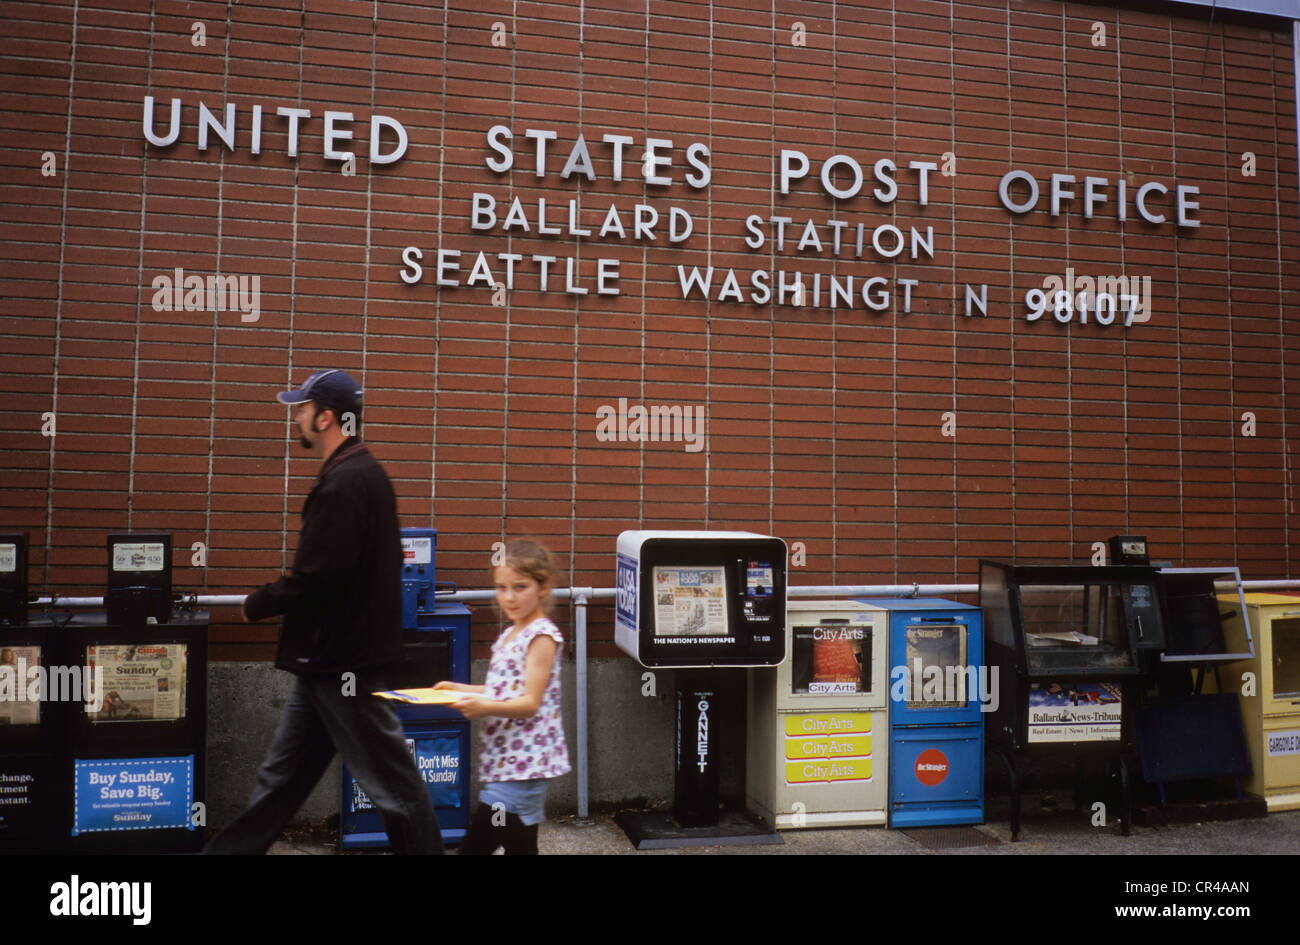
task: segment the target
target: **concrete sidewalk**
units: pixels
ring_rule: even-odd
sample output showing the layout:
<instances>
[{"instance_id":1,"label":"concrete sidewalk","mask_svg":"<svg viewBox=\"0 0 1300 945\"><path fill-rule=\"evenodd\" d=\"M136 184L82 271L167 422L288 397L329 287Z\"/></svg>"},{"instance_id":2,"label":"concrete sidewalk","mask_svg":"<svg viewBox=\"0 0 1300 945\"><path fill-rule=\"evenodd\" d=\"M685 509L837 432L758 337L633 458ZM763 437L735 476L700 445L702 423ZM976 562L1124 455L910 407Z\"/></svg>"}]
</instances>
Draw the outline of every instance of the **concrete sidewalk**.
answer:
<instances>
[{"instance_id":1,"label":"concrete sidewalk","mask_svg":"<svg viewBox=\"0 0 1300 945\"><path fill-rule=\"evenodd\" d=\"M995 812L988 823L971 828L929 828L903 831L878 828L818 829L782 831L780 845L699 847L645 851L645 855L701 854L787 855L820 854L991 854L995 855L1070 854L1158 855L1167 854L1300 854L1300 811L1271 814L1265 818L1152 827L1135 826L1127 838L1113 821L1105 827L1093 827L1087 814L1065 809L1057 812L1026 802L1020 841L1011 843L1007 814ZM581 823L573 816L547 820L541 827L539 844L542 854L636 854L635 849L609 814L598 814ZM309 836L284 838L272 847L271 854L331 855L337 851L337 837L323 836L329 830L318 826ZM361 851L355 855L373 855L379 851Z\"/></svg>"}]
</instances>

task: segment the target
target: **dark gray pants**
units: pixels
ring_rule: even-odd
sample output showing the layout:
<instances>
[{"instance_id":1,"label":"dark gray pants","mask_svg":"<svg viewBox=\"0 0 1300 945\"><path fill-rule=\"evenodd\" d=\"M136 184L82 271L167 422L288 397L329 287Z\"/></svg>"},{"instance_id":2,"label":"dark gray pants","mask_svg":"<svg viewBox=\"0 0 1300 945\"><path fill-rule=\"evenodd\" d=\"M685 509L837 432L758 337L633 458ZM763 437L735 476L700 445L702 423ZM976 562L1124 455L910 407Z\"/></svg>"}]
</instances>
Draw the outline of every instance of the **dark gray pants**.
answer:
<instances>
[{"instance_id":1,"label":"dark gray pants","mask_svg":"<svg viewBox=\"0 0 1300 945\"><path fill-rule=\"evenodd\" d=\"M275 737L257 774L257 784L246 810L206 845L206 854L263 854L305 802L337 751L381 814L392 849L399 854L443 854L441 834L427 789L407 748L399 721L389 703L369 694L384 686L378 674L357 672L354 695L343 695L343 681L338 674L295 676Z\"/></svg>"}]
</instances>

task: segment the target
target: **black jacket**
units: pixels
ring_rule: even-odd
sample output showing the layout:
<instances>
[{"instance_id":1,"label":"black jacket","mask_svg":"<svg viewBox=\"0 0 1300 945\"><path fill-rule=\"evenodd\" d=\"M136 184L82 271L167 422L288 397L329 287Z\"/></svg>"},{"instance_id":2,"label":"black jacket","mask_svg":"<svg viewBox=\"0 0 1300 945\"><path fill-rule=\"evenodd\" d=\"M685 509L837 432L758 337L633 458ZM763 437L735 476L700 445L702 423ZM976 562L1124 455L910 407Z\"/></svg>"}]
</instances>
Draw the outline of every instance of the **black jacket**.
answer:
<instances>
[{"instance_id":1,"label":"black jacket","mask_svg":"<svg viewBox=\"0 0 1300 945\"><path fill-rule=\"evenodd\" d=\"M283 614L276 666L294 673L324 673L381 667L398 659L401 648L401 568L403 559L395 496L386 472L358 440L346 440L326 462L302 508L303 523L291 572L251 593L244 606L250 620Z\"/></svg>"}]
</instances>

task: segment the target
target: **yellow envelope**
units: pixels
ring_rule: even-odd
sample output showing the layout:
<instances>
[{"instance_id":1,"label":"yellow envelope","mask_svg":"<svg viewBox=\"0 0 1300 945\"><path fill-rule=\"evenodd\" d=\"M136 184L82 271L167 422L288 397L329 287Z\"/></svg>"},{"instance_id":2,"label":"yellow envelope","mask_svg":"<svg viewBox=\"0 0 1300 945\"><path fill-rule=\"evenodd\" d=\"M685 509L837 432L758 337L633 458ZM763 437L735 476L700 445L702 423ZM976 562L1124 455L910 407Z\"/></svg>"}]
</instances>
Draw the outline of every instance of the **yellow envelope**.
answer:
<instances>
[{"instance_id":1,"label":"yellow envelope","mask_svg":"<svg viewBox=\"0 0 1300 945\"><path fill-rule=\"evenodd\" d=\"M371 694L379 697L406 703L426 705L435 704L452 704L461 699L464 694L458 691L444 689L440 690L429 687L425 688L379 691Z\"/></svg>"}]
</instances>

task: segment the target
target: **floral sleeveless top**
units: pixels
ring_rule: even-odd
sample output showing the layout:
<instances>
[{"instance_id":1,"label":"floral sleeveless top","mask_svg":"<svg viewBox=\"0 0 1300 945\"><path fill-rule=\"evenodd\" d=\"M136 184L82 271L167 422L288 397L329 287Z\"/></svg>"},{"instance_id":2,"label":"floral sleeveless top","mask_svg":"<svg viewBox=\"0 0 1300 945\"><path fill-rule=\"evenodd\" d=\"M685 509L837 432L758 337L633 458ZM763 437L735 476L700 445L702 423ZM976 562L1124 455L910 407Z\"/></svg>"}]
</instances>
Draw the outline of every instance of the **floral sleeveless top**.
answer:
<instances>
[{"instance_id":1,"label":"floral sleeveless top","mask_svg":"<svg viewBox=\"0 0 1300 945\"><path fill-rule=\"evenodd\" d=\"M510 781L553 778L571 771L562 725L560 669L563 641L561 633L551 621L544 617L534 621L507 642L506 638L514 629L509 626L493 644L489 668L485 682L485 696L496 701L522 697L525 692L525 667L529 645L540 635L550 636L557 642L557 650L550 677L544 692L538 712L532 718L522 719L488 717L481 725L479 743L479 775L483 782Z\"/></svg>"}]
</instances>

